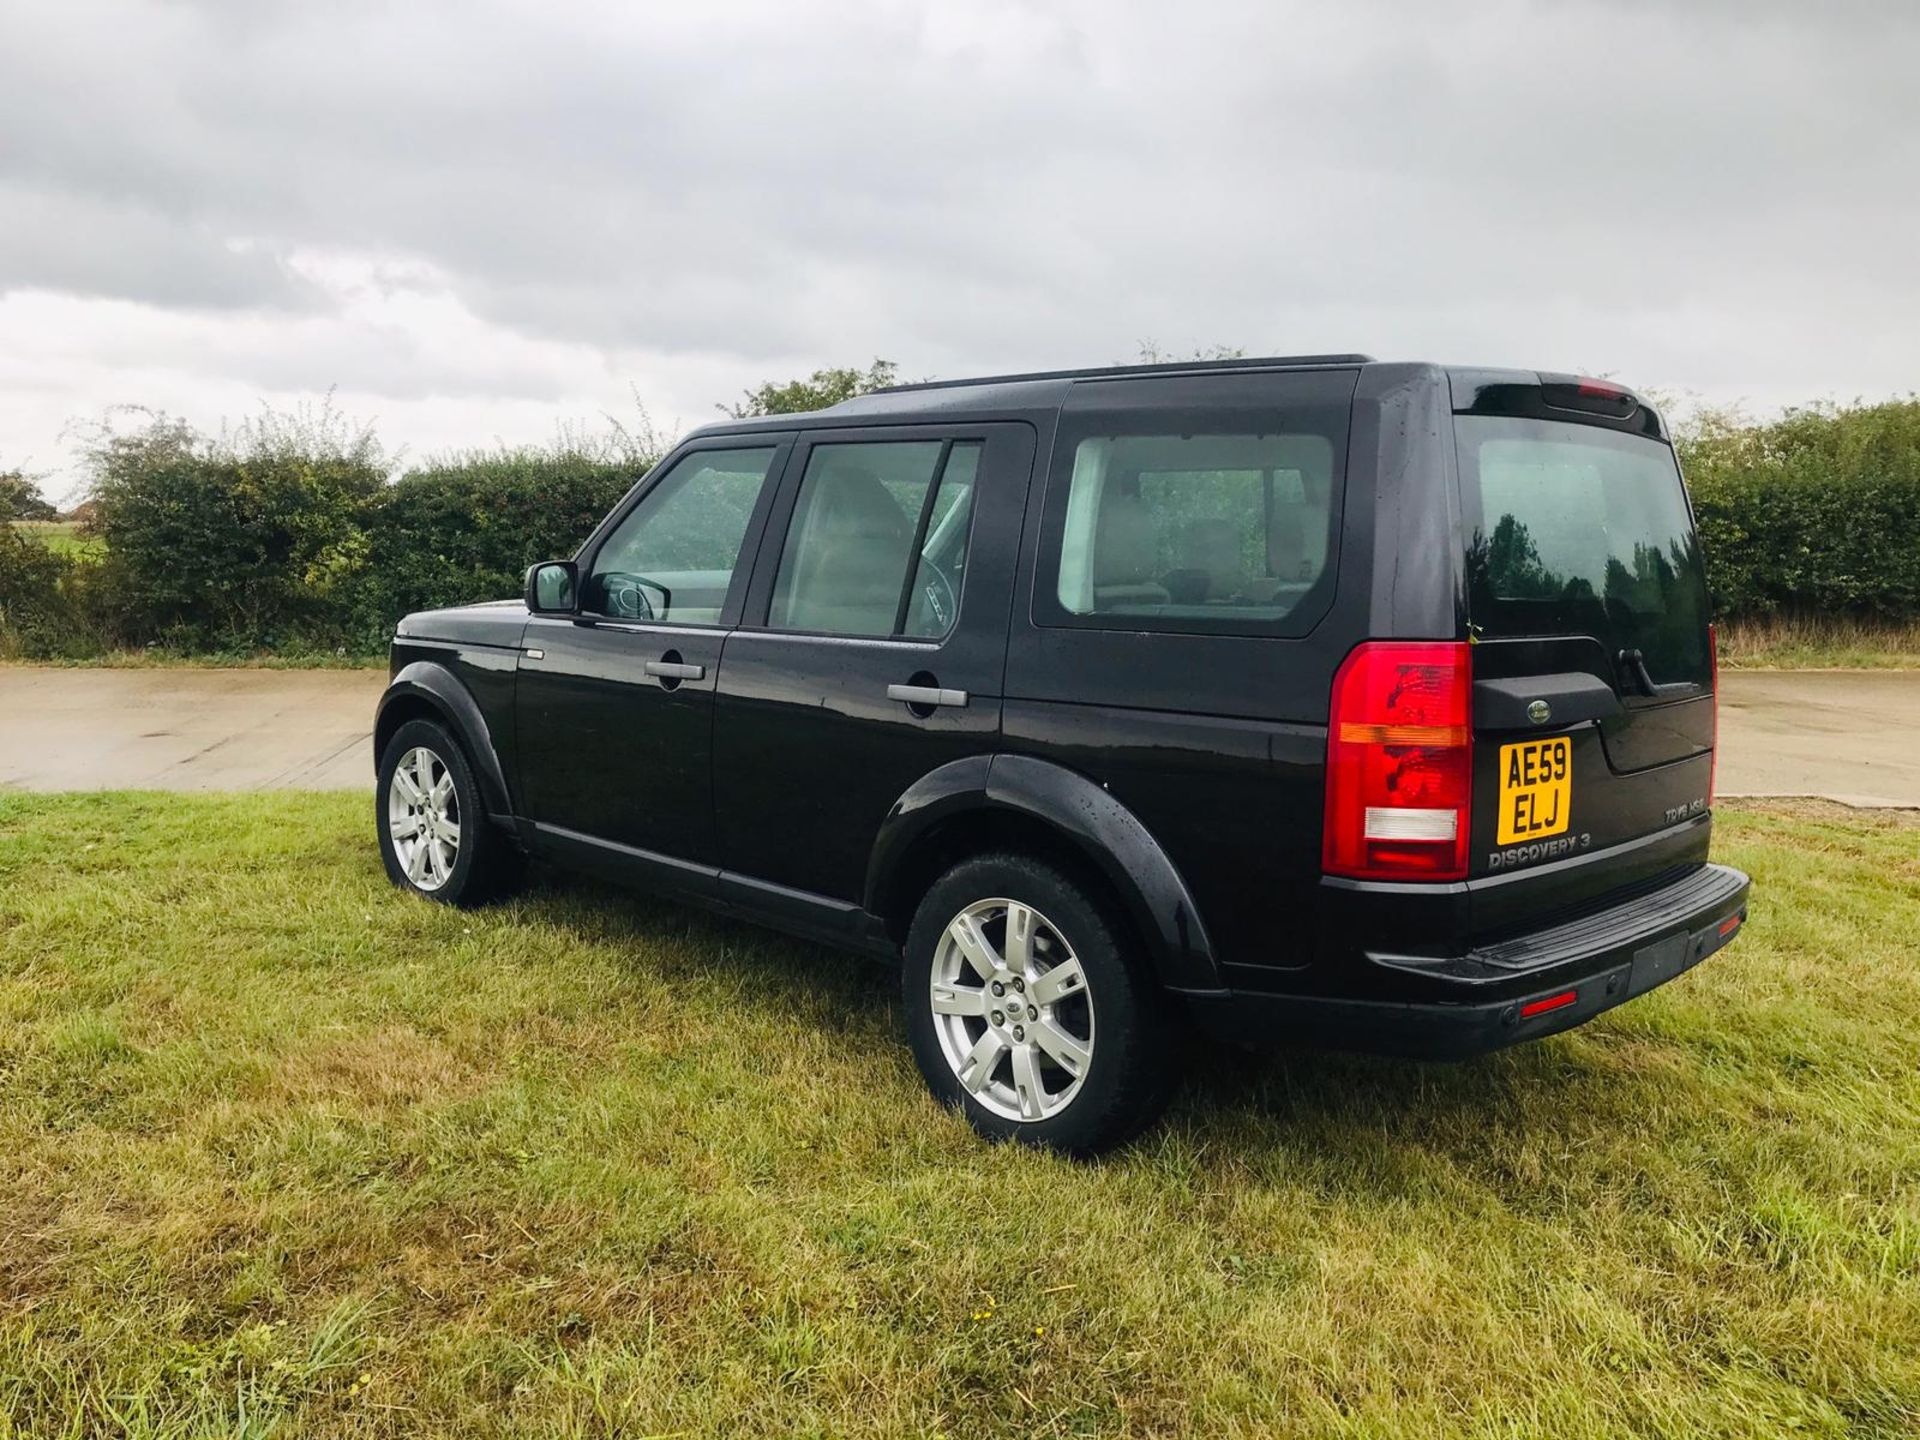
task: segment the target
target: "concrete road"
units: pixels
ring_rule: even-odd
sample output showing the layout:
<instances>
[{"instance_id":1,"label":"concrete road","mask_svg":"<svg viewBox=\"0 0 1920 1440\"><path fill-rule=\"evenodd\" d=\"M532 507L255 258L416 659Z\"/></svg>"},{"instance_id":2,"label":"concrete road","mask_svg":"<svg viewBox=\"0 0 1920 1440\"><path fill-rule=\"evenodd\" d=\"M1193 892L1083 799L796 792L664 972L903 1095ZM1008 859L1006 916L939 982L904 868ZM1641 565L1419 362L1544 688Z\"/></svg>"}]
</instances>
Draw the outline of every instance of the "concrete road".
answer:
<instances>
[{"instance_id":1,"label":"concrete road","mask_svg":"<svg viewBox=\"0 0 1920 1440\"><path fill-rule=\"evenodd\" d=\"M1722 675L1718 792L1722 795L1819 795L1853 805L1920 807L1920 671L1749 671Z\"/></svg>"},{"instance_id":2,"label":"concrete road","mask_svg":"<svg viewBox=\"0 0 1920 1440\"><path fill-rule=\"evenodd\" d=\"M368 788L373 780L369 741L374 707L385 672L156 669L52 669L0 666L0 786L39 789L143 787L187 790L259 788ZM1731 672L1723 677L1719 790L1722 795L1762 794L1822 795L1850 803L1920 807L1920 672Z\"/></svg>"},{"instance_id":3,"label":"concrete road","mask_svg":"<svg viewBox=\"0 0 1920 1440\"><path fill-rule=\"evenodd\" d=\"M0 666L0 786L42 790L126 788L201 790L272 788L372 788L371 736L375 704L386 680L385 670L79 669Z\"/></svg>"}]
</instances>

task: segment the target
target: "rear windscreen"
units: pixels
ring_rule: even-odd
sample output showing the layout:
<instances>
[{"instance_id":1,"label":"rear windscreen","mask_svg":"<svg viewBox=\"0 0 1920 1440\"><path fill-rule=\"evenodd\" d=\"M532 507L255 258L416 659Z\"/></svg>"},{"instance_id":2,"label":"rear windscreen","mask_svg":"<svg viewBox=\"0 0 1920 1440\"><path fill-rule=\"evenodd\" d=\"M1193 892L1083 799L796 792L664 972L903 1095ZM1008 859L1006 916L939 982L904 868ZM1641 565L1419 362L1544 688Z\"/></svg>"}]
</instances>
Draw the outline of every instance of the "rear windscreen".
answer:
<instances>
[{"instance_id":1,"label":"rear windscreen","mask_svg":"<svg viewBox=\"0 0 1920 1440\"><path fill-rule=\"evenodd\" d=\"M1699 548L1673 452L1662 441L1576 423L1520 418L1460 415L1455 417L1465 527L1468 535L1469 618L1479 636L1594 636L1615 656L1621 649L1639 649L1654 682L1706 682L1709 677L1706 592Z\"/></svg>"}]
</instances>

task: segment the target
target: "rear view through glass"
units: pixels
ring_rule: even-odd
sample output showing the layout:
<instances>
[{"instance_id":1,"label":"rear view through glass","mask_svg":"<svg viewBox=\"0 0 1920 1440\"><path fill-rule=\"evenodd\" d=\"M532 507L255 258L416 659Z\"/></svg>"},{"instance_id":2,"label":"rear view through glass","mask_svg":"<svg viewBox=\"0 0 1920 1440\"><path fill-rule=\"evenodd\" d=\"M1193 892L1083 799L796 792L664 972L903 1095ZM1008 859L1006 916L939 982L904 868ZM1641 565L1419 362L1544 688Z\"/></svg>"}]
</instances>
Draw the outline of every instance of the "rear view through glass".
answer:
<instances>
[{"instance_id":1,"label":"rear view through glass","mask_svg":"<svg viewBox=\"0 0 1920 1440\"><path fill-rule=\"evenodd\" d=\"M1074 450L1057 584L1058 605L1070 616L1112 616L1138 620L1273 622L1287 618L1323 577L1330 545L1331 444L1325 436L1284 434L1139 434L1087 437Z\"/></svg>"},{"instance_id":2,"label":"rear view through glass","mask_svg":"<svg viewBox=\"0 0 1920 1440\"><path fill-rule=\"evenodd\" d=\"M1710 683L1707 598L1699 547L1673 453L1662 441L1577 423L1520 418L1459 415L1455 419L1468 554L1470 620L1480 637L1594 636L1615 656L1638 649L1653 685Z\"/></svg>"}]
</instances>

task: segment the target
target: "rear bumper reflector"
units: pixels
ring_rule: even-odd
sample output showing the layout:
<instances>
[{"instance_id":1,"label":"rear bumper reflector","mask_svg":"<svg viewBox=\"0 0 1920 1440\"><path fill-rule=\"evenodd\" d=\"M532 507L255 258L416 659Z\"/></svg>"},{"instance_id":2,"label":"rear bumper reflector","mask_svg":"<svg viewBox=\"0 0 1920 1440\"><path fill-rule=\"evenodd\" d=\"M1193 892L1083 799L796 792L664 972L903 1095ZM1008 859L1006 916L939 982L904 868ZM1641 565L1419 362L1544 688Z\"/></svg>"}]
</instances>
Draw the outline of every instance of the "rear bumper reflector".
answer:
<instances>
[{"instance_id":1,"label":"rear bumper reflector","mask_svg":"<svg viewBox=\"0 0 1920 1440\"><path fill-rule=\"evenodd\" d=\"M1524 1020L1574 1004L1578 998L1578 991L1570 989L1561 993L1528 1002L1521 1006L1519 1016Z\"/></svg>"}]
</instances>

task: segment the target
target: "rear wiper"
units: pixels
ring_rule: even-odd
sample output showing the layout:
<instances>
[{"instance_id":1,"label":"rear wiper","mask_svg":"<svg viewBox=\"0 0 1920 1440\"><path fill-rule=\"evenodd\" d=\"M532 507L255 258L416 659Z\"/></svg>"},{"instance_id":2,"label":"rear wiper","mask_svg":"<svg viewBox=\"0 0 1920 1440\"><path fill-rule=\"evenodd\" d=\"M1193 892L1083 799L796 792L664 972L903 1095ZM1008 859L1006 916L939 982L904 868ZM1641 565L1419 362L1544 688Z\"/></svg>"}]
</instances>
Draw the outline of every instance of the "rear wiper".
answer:
<instances>
[{"instance_id":1,"label":"rear wiper","mask_svg":"<svg viewBox=\"0 0 1920 1440\"><path fill-rule=\"evenodd\" d=\"M1635 647L1619 650L1617 657L1617 666L1622 675L1633 680L1645 696L1656 699L1670 699L1699 692L1703 688L1694 682L1684 681L1661 684L1654 680L1647 666L1643 652Z\"/></svg>"}]
</instances>

